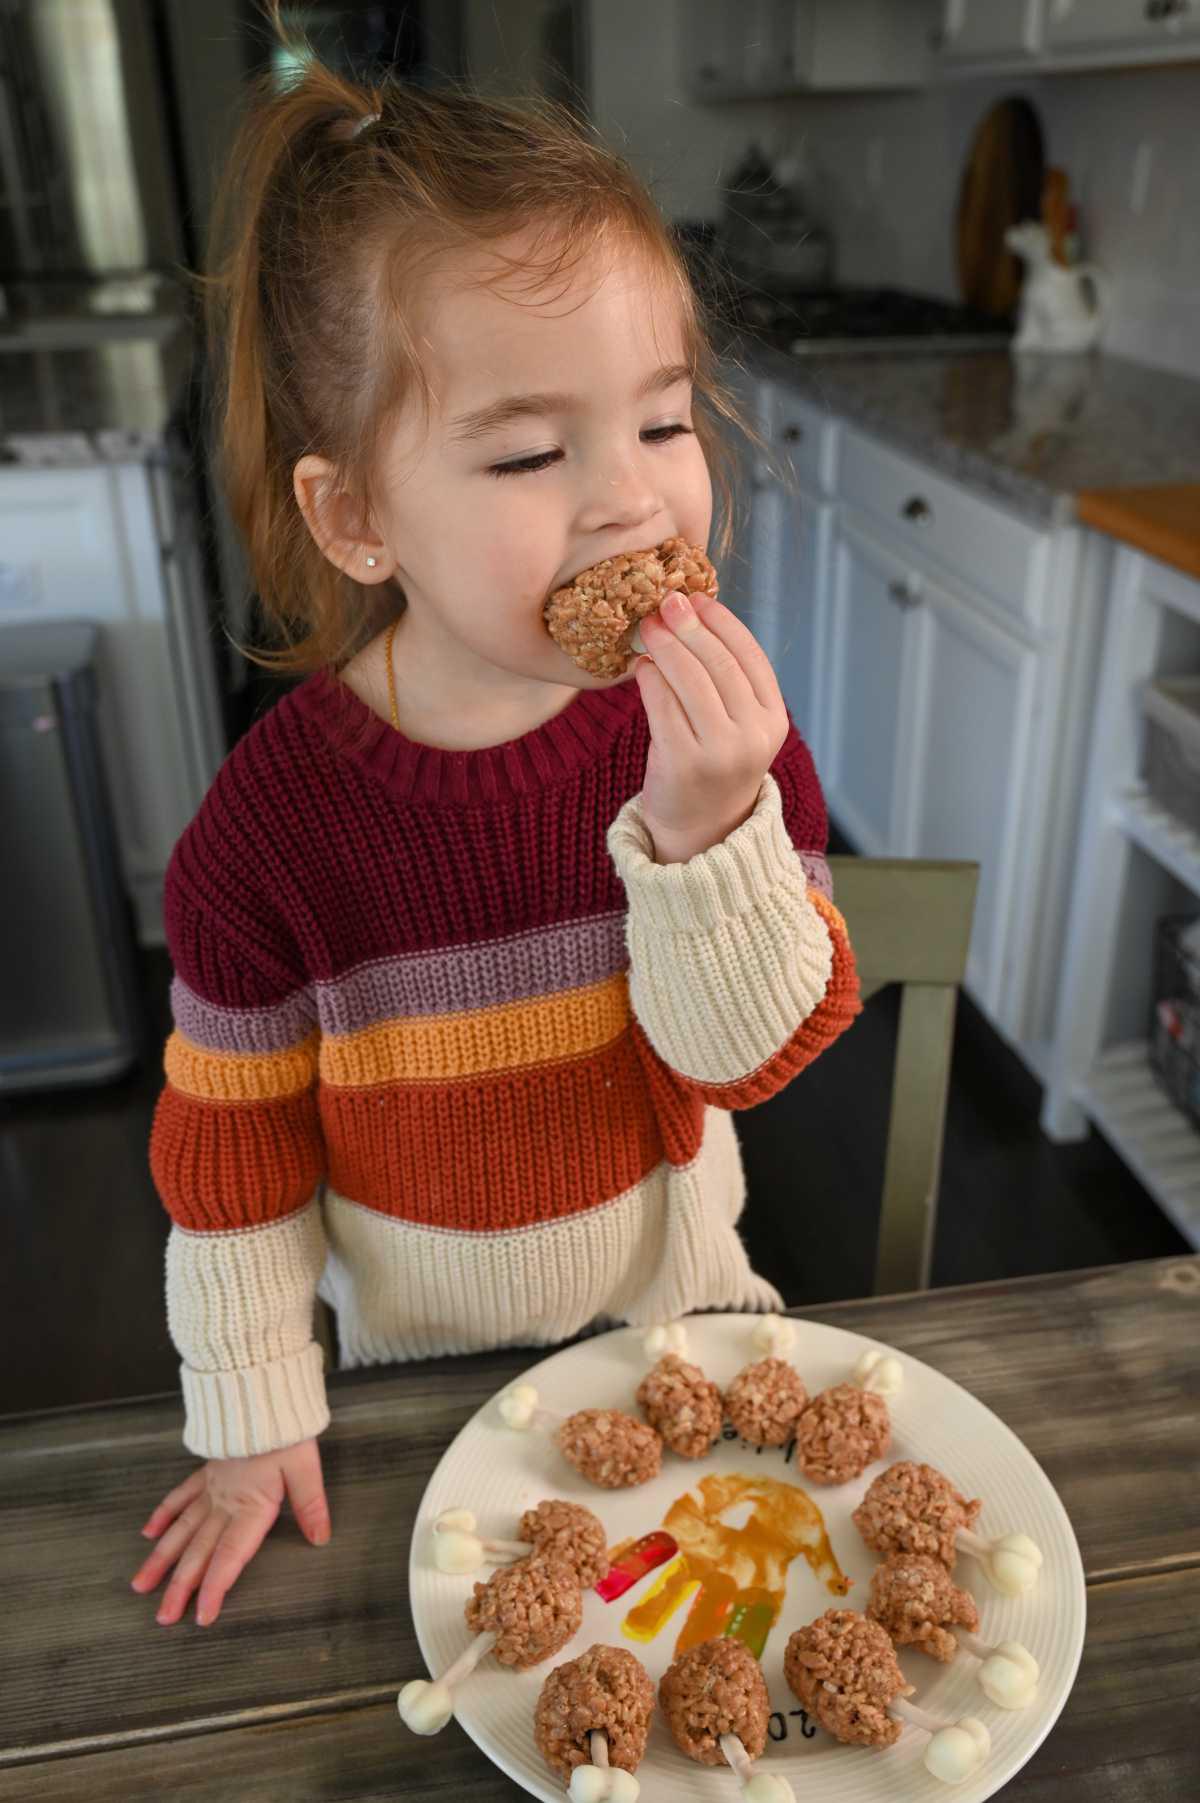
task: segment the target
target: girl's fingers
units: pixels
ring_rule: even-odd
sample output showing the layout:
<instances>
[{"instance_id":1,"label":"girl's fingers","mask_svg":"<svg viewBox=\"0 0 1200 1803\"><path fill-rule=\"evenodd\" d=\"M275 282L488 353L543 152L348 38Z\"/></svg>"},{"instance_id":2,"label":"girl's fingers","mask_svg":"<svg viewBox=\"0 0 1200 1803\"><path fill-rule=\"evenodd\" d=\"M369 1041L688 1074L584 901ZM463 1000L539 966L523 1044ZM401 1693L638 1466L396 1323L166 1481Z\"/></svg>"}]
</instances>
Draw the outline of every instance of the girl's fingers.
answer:
<instances>
[{"instance_id":1,"label":"girl's fingers","mask_svg":"<svg viewBox=\"0 0 1200 1803\"><path fill-rule=\"evenodd\" d=\"M238 1516L227 1523L205 1572L197 1601L197 1622L203 1626L215 1620L226 1596L246 1566L258 1551L278 1515L279 1508Z\"/></svg>"},{"instance_id":2,"label":"girl's fingers","mask_svg":"<svg viewBox=\"0 0 1200 1803\"><path fill-rule=\"evenodd\" d=\"M635 679L639 684L653 743L662 746L680 746L695 751L696 739L690 722L668 680L651 658L641 658L635 666Z\"/></svg>"},{"instance_id":3,"label":"girl's fingers","mask_svg":"<svg viewBox=\"0 0 1200 1803\"><path fill-rule=\"evenodd\" d=\"M219 1511L214 1510L199 1528L180 1559L156 1616L160 1625L172 1625L185 1613L190 1596L203 1576L214 1548L228 1519Z\"/></svg>"},{"instance_id":4,"label":"girl's fingers","mask_svg":"<svg viewBox=\"0 0 1200 1803\"><path fill-rule=\"evenodd\" d=\"M697 740L710 740L729 728L729 722L746 723L757 708L756 696L734 653L702 622L693 605L681 619L670 610L670 596L662 619L652 615L642 622L642 637L651 656L660 663L687 716Z\"/></svg>"},{"instance_id":5,"label":"girl's fingers","mask_svg":"<svg viewBox=\"0 0 1200 1803\"><path fill-rule=\"evenodd\" d=\"M691 598L702 624L722 642L736 658L758 703L764 708L770 708L782 699L774 669L764 649L746 624L724 604L711 597L701 595Z\"/></svg>"},{"instance_id":6,"label":"girl's fingers","mask_svg":"<svg viewBox=\"0 0 1200 1803\"><path fill-rule=\"evenodd\" d=\"M140 1593L156 1588L163 1575L175 1562L209 1513L207 1497L195 1498L184 1513L164 1535L132 1580L132 1587Z\"/></svg>"},{"instance_id":7,"label":"girl's fingers","mask_svg":"<svg viewBox=\"0 0 1200 1803\"><path fill-rule=\"evenodd\" d=\"M184 1507L205 1487L205 1466L199 1466L187 1479L168 1494L153 1512L141 1531L144 1536L156 1538Z\"/></svg>"}]
</instances>

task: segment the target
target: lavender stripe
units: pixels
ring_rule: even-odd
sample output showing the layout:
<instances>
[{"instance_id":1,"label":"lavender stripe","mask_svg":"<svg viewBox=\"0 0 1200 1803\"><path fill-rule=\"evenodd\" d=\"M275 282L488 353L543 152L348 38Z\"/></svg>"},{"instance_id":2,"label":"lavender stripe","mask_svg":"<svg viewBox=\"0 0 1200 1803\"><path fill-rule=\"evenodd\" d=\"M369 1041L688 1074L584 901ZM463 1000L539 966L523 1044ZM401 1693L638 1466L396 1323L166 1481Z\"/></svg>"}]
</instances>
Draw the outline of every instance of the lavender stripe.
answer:
<instances>
[{"instance_id":1,"label":"lavender stripe","mask_svg":"<svg viewBox=\"0 0 1200 1803\"><path fill-rule=\"evenodd\" d=\"M172 979L170 994L174 1021L180 1032L195 1045L218 1052L259 1055L293 1048L313 1032L316 1021L311 989L301 989L274 1006L241 1010L213 1004L195 994L178 975Z\"/></svg>"},{"instance_id":2,"label":"lavender stripe","mask_svg":"<svg viewBox=\"0 0 1200 1803\"><path fill-rule=\"evenodd\" d=\"M176 1026L194 1044L219 1052L261 1054L290 1049L309 1036L317 1024L326 1036L353 1034L387 1019L468 1011L592 985L606 980L628 967L624 912L613 913L446 950L374 960L335 979L310 985L273 1007L241 1010L212 1005L195 994L177 975L170 988Z\"/></svg>"},{"instance_id":3,"label":"lavender stripe","mask_svg":"<svg viewBox=\"0 0 1200 1803\"><path fill-rule=\"evenodd\" d=\"M803 851L799 853L805 871L807 883L819 890L828 900L833 900L833 889L831 873L824 855L809 851Z\"/></svg>"},{"instance_id":4,"label":"lavender stripe","mask_svg":"<svg viewBox=\"0 0 1200 1803\"><path fill-rule=\"evenodd\" d=\"M321 1030L329 1036L355 1033L384 1019L469 1011L566 991L605 981L628 967L624 911L451 949L373 962L316 987Z\"/></svg>"}]
</instances>

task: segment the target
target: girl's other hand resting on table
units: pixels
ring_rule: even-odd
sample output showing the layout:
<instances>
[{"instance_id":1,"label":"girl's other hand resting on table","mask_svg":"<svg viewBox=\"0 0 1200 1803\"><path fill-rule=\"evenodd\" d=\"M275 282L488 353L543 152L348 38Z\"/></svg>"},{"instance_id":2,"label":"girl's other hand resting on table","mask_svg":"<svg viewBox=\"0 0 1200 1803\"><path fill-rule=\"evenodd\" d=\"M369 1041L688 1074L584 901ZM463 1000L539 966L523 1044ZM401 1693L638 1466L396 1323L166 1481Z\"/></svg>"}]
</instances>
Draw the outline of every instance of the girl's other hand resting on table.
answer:
<instances>
[{"instance_id":1,"label":"girl's other hand resting on table","mask_svg":"<svg viewBox=\"0 0 1200 1803\"><path fill-rule=\"evenodd\" d=\"M199 1586L195 1620L202 1627L215 1621L225 1597L274 1525L286 1494L302 1532L313 1545L324 1545L332 1534L316 1438L253 1457L209 1461L168 1494L150 1516L141 1532L148 1538L158 1538L158 1544L132 1580L132 1588L141 1594L154 1590L170 1567L175 1568L157 1615L158 1624L170 1625L184 1616L192 1593Z\"/></svg>"}]
</instances>

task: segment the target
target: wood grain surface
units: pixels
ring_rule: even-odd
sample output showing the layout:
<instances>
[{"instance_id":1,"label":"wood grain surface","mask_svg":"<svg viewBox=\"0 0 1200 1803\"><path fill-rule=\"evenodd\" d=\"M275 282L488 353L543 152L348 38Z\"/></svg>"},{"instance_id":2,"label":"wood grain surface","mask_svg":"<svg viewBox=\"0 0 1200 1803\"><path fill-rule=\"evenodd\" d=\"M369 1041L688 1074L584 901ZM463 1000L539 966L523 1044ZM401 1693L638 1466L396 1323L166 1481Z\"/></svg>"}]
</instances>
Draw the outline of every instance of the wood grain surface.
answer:
<instances>
[{"instance_id":1,"label":"wood grain surface","mask_svg":"<svg viewBox=\"0 0 1200 1803\"><path fill-rule=\"evenodd\" d=\"M1076 496L1076 515L1082 522L1196 578L1200 578L1200 484L1165 484L1146 487L1085 491Z\"/></svg>"},{"instance_id":2,"label":"wood grain surface","mask_svg":"<svg viewBox=\"0 0 1200 1803\"><path fill-rule=\"evenodd\" d=\"M447 1445L474 1410L542 1353L527 1350L330 1376L334 1423L320 1441L334 1529L330 1545L313 1549L283 1517L209 1629L155 1624L156 1596L138 1598L128 1584L148 1545L137 1531L152 1506L195 1465L181 1445L177 1397L0 1420L0 1569L4 1574L4 1630L0 1638L0 1798L289 1798L439 1798L469 1790L479 1801L520 1796L453 1726L434 1742L417 1742L396 1720L395 1690L420 1667L408 1606L406 1571L411 1528L427 1481ZM1200 1765L1181 1724L1197 1708L1200 1591L1200 1257L797 1311L882 1340L943 1371L994 1410L1022 1438L1059 1491L1077 1532L1089 1584L1089 1635L1080 1678L1065 1715L1026 1772L1004 1794L1046 1798L1180 1799L1200 1792Z\"/></svg>"}]
</instances>

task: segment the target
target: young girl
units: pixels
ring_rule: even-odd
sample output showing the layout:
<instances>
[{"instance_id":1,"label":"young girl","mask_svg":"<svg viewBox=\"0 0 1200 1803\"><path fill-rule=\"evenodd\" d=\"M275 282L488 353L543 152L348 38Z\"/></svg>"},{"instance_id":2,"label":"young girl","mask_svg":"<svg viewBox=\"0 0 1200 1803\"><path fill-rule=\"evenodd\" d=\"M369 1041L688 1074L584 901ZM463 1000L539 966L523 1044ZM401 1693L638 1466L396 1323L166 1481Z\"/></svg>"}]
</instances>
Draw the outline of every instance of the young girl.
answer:
<instances>
[{"instance_id":1,"label":"young girl","mask_svg":"<svg viewBox=\"0 0 1200 1803\"><path fill-rule=\"evenodd\" d=\"M172 855L165 892L174 1020L149 1156L172 1225L167 1252L168 1325L182 1361L186 1447L205 1463L159 1504L142 1532L158 1542L132 1583L149 1592L174 1568L157 1621L177 1622L198 1586L196 1621L207 1625L288 1499L312 1543L331 1535L316 1438L329 1423L314 1300L333 1305L343 1367L564 1340L591 1325L660 1322L696 1309L781 1307L776 1290L752 1271L736 1230L745 1190L731 1113L773 1096L845 1028L859 1008L852 953L828 888L824 800L765 653L731 610L704 596L674 599L641 626L647 654L620 680L584 674L549 638L541 611L548 593L599 560L678 536L707 545L722 398L688 281L669 232L631 170L558 110L445 91L364 90L314 65L286 94L260 93L230 159L237 242L216 284L227 480L263 607L288 642L285 667L308 674L239 740Z\"/></svg>"}]
</instances>

